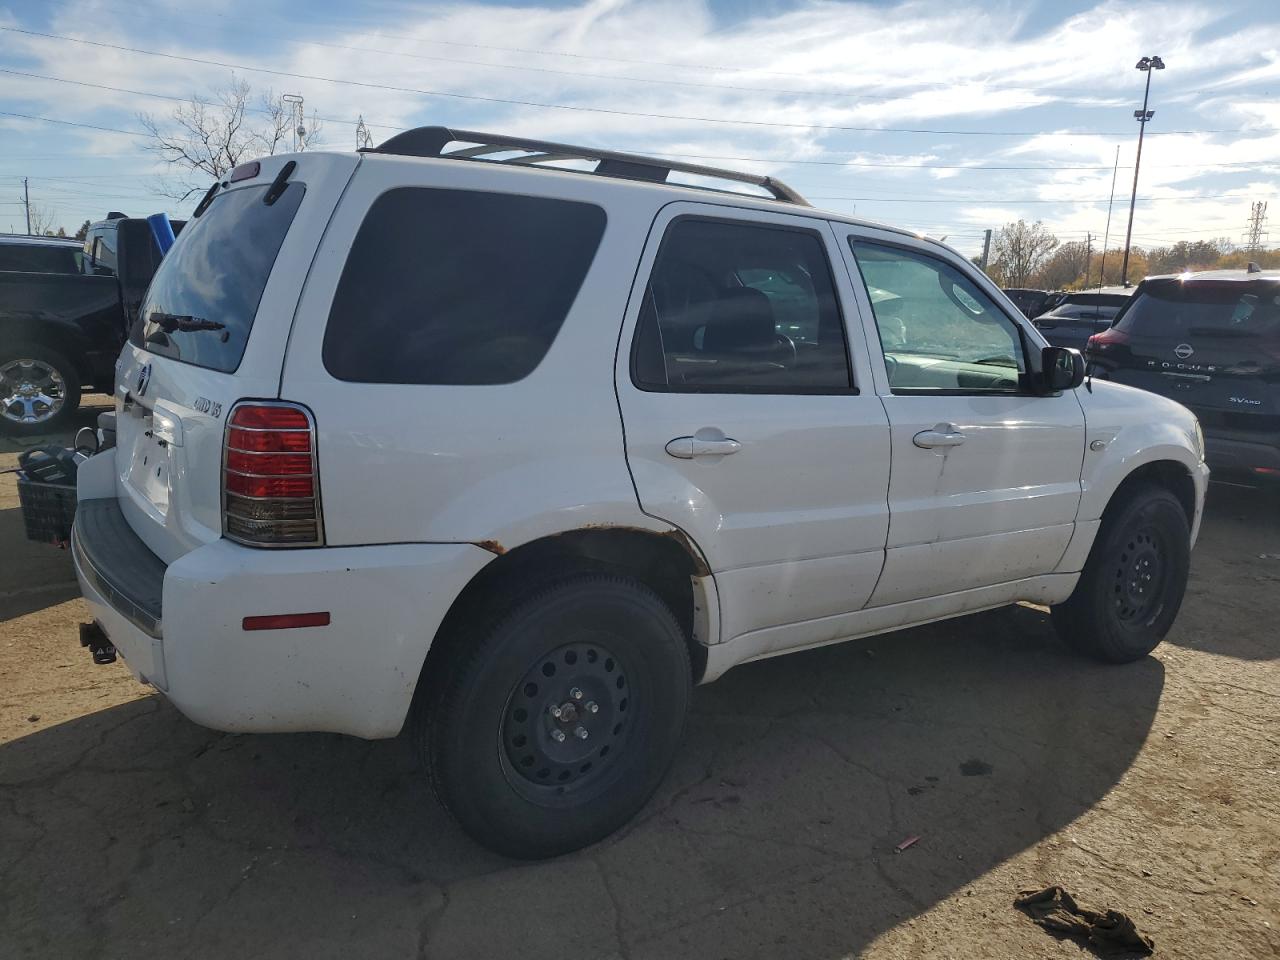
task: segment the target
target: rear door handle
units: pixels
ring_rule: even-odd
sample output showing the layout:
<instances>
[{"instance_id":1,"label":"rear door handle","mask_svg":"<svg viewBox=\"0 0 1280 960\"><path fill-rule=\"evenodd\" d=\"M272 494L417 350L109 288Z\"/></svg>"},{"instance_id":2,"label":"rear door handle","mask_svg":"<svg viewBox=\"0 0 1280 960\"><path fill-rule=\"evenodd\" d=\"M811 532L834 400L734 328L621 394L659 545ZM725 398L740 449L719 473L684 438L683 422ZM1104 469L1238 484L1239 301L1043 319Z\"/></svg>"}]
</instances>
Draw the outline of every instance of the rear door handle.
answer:
<instances>
[{"instance_id":1,"label":"rear door handle","mask_svg":"<svg viewBox=\"0 0 1280 960\"><path fill-rule=\"evenodd\" d=\"M917 447L928 449L957 446L963 443L966 436L952 424L946 423L938 423L934 428L917 433L913 438L914 443Z\"/></svg>"},{"instance_id":2,"label":"rear door handle","mask_svg":"<svg viewBox=\"0 0 1280 960\"><path fill-rule=\"evenodd\" d=\"M704 456L724 456L738 452L742 445L737 441L729 438L717 439L703 439L693 436L686 436L673 439L666 444L665 449L668 454L676 458L687 459Z\"/></svg>"}]
</instances>

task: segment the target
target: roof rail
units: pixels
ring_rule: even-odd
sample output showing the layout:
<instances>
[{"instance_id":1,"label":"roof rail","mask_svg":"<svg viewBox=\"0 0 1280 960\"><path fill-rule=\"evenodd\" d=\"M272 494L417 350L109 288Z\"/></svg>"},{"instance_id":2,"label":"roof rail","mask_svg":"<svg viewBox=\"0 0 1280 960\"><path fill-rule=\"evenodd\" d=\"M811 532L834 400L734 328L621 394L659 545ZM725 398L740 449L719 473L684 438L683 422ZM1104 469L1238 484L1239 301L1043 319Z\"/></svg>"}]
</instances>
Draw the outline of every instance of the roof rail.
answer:
<instances>
[{"instance_id":1,"label":"roof rail","mask_svg":"<svg viewBox=\"0 0 1280 960\"><path fill-rule=\"evenodd\" d=\"M745 183L766 189L775 200L808 206L808 202L797 192L777 179L730 170L667 160L646 156L511 136L453 129L441 126L427 126L401 132L374 148L364 148L359 152L495 162L531 166L567 160L596 161L595 169L586 172L596 175L664 184L671 172L676 171L709 178ZM445 147L452 143L476 144L471 147L445 152ZM523 150L523 155L499 160L494 155Z\"/></svg>"}]
</instances>

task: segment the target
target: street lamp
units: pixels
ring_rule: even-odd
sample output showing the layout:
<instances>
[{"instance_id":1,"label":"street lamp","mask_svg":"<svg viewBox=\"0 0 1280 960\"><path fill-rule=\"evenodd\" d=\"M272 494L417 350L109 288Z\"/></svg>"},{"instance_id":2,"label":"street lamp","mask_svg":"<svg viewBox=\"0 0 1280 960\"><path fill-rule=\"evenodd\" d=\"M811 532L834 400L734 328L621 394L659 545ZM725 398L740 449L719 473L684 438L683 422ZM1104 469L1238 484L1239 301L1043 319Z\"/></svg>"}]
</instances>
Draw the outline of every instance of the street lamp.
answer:
<instances>
[{"instance_id":1,"label":"street lamp","mask_svg":"<svg viewBox=\"0 0 1280 960\"><path fill-rule=\"evenodd\" d=\"M1127 272L1129 260L1133 220L1145 124L1153 118L1155 110L1148 110L1148 102L1152 71L1165 69L1165 64L1160 56L1143 56L1134 67L1146 73L1143 108L1134 112L1134 118L1140 123L1140 130L1135 164L1135 168L1124 254L1122 264L1121 285L1128 287Z\"/></svg>"}]
</instances>

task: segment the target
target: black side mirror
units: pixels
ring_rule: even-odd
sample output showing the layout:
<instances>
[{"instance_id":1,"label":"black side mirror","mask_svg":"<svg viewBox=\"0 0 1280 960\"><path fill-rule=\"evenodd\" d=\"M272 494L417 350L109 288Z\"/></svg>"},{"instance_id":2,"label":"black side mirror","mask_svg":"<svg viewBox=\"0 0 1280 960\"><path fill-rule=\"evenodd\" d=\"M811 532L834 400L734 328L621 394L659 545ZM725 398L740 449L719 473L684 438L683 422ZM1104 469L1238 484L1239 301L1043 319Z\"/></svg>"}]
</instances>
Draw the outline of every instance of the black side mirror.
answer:
<instances>
[{"instance_id":1,"label":"black side mirror","mask_svg":"<svg viewBox=\"0 0 1280 960\"><path fill-rule=\"evenodd\" d=\"M1085 365L1083 357L1078 349L1056 346L1049 346L1042 349L1040 378L1043 392L1051 393L1078 388L1085 380Z\"/></svg>"}]
</instances>

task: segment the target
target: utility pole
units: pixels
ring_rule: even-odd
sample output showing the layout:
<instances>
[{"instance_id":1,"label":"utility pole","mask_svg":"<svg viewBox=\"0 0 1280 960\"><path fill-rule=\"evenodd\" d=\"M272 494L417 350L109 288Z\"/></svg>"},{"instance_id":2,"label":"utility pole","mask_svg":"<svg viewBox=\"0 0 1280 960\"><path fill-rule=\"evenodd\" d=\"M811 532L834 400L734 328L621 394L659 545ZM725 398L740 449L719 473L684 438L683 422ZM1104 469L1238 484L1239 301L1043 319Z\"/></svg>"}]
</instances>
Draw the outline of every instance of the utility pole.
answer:
<instances>
[{"instance_id":1,"label":"utility pole","mask_svg":"<svg viewBox=\"0 0 1280 960\"><path fill-rule=\"evenodd\" d=\"M981 268L985 273L987 268L993 229L987 228L984 233L984 239L983 250L981 260Z\"/></svg>"},{"instance_id":2,"label":"utility pole","mask_svg":"<svg viewBox=\"0 0 1280 960\"><path fill-rule=\"evenodd\" d=\"M1244 237L1246 249L1253 254L1262 249L1267 235L1265 228L1267 213L1267 201L1256 201L1251 206L1251 214L1249 220L1249 226Z\"/></svg>"},{"instance_id":3,"label":"utility pole","mask_svg":"<svg viewBox=\"0 0 1280 960\"><path fill-rule=\"evenodd\" d=\"M301 95L293 94L283 94L280 100L289 105L291 133L292 133L292 152L299 152L305 148L306 131L304 121L304 99Z\"/></svg>"},{"instance_id":4,"label":"utility pole","mask_svg":"<svg viewBox=\"0 0 1280 960\"><path fill-rule=\"evenodd\" d=\"M1144 56L1134 67L1146 73L1143 107L1140 111L1134 111L1134 117L1141 123L1137 151L1125 248L1122 264L1121 286L1128 286L1127 271L1129 260L1132 229L1141 156L1146 123L1152 119L1154 111L1148 109L1148 103L1152 71L1162 70L1166 67L1160 56Z\"/></svg>"},{"instance_id":5,"label":"utility pole","mask_svg":"<svg viewBox=\"0 0 1280 960\"><path fill-rule=\"evenodd\" d=\"M1091 267L1091 260L1093 236L1091 232L1087 232L1086 247L1086 261L1084 273L1084 284L1087 288L1089 279Z\"/></svg>"},{"instance_id":6,"label":"utility pole","mask_svg":"<svg viewBox=\"0 0 1280 960\"><path fill-rule=\"evenodd\" d=\"M1120 145L1117 143L1115 160L1113 168L1113 174L1104 239L1104 243L1100 263L1100 274L1098 287L1100 291L1104 283L1105 271L1105 260L1109 238L1109 231L1114 201L1114 195L1120 150Z\"/></svg>"},{"instance_id":7,"label":"utility pole","mask_svg":"<svg viewBox=\"0 0 1280 960\"><path fill-rule=\"evenodd\" d=\"M23 177L24 195L24 205L26 216L26 229L27 235L31 235L31 223L29 193L28 178Z\"/></svg>"}]
</instances>

